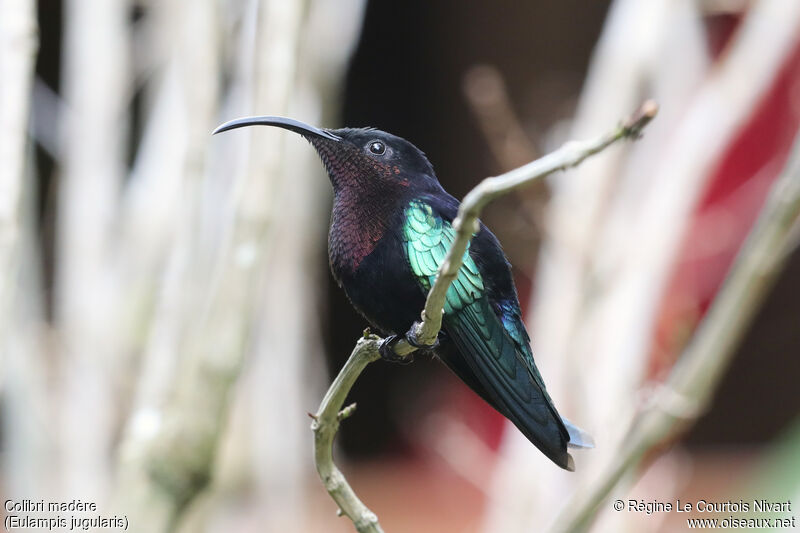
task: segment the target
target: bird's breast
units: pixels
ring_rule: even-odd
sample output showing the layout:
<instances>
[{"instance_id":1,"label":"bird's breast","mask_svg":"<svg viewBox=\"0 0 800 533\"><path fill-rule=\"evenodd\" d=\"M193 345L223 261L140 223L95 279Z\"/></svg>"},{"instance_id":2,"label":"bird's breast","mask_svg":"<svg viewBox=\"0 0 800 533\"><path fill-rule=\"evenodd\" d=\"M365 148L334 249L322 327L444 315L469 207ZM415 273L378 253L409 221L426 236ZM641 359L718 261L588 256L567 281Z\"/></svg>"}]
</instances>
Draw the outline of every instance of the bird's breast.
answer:
<instances>
[{"instance_id":1,"label":"bird's breast","mask_svg":"<svg viewBox=\"0 0 800 533\"><path fill-rule=\"evenodd\" d=\"M372 253L386 232L385 227L377 223L365 223L345 214L334 219L329 234L329 259L337 279L343 276L354 274L359 268L366 257Z\"/></svg>"},{"instance_id":2,"label":"bird's breast","mask_svg":"<svg viewBox=\"0 0 800 533\"><path fill-rule=\"evenodd\" d=\"M374 326L383 332L405 332L418 316L424 302L424 295L411 274L403 250L403 243L397 230L392 230L385 219L366 220L335 210L329 235L329 256L332 273L356 309Z\"/></svg>"},{"instance_id":3,"label":"bird's breast","mask_svg":"<svg viewBox=\"0 0 800 533\"><path fill-rule=\"evenodd\" d=\"M361 265L365 258L373 252L384 237L390 234L392 225L397 225L397 200L393 195L377 189L363 188L359 190L349 190L337 191L335 195L329 235L329 253L331 265L342 274L355 272Z\"/></svg>"}]
</instances>

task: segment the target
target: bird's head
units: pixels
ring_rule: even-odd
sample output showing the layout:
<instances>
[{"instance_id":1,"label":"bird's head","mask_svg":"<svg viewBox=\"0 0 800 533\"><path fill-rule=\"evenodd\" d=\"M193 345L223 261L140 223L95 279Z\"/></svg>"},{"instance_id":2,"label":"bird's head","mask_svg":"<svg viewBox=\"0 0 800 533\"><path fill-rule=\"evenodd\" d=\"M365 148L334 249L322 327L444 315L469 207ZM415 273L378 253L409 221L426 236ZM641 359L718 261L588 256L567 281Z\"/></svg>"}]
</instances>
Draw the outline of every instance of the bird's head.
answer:
<instances>
[{"instance_id":1,"label":"bird's head","mask_svg":"<svg viewBox=\"0 0 800 533\"><path fill-rule=\"evenodd\" d=\"M270 116L260 116L236 119L221 125L213 133L219 133L244 126L262 125L278 127L292 131L303 136L314 146L323 162L335 190L378 187L385 190L410 188L426 190L439 187L432 167L423 152L406 140L383 131L371 128L320 129L290 118Z\"/></svg>"}]
</instances>

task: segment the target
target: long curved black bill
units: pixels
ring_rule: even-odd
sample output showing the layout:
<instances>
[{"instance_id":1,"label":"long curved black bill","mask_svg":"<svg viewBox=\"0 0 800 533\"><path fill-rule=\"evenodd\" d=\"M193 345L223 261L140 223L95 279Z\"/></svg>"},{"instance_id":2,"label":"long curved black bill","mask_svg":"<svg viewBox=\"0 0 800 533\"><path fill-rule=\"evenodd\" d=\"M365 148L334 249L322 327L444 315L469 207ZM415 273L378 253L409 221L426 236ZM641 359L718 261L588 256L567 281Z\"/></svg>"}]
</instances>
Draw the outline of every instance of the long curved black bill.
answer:
<instances>
[{"instance_id":1,"label":"long curved black bill","mask_svg":"<svg viewBox=\"0 0 800 533\"><path fill-rule=\"evenodd\" d=\"M211 134L216 134L243 127L259 125L273 126L289 130L300 134L307 137L312 136L320 137L339 142L341 138L325 130L314 127L300 121L290 118L275 116L255 116L253 117L245 117L236 119L226 122L215 129Z\"/></svg>"}]
</instances>

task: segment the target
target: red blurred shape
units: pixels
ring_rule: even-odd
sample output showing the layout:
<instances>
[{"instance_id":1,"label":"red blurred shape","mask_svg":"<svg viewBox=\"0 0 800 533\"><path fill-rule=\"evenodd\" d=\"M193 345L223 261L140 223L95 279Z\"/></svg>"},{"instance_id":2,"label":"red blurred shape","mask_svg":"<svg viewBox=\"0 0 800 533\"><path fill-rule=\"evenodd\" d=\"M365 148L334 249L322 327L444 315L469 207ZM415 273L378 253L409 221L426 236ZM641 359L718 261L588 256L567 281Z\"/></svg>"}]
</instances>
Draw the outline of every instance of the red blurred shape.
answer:
<instances>
[{"instance_id":1,"label":"red blurred shape","mask_svg":"<svg viewBox=\"0 0 800 533\"><path fill-rule=\"evenodd\" d=\"M757 216L769 188L785 164L795 135L800 124L800 40L777 74L771 87L759 103L742 129L727 148L709 176L708 185L692 217L657 320L647 379L660 379L671 366L701 318L705 314Z\"/></svg>"}]
</instances>

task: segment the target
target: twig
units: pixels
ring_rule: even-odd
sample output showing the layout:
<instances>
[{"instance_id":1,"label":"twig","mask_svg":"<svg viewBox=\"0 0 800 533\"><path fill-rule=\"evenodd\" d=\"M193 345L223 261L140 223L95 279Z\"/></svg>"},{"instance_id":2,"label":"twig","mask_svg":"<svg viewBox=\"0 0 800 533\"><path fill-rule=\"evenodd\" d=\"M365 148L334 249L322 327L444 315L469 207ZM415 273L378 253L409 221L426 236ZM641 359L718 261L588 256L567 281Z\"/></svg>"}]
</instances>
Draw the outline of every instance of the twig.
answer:
<instances>
[{"instance_id":1,"label":"twig","mask_svg":"<svg viewBox=\"0 0 800 533\"><path fill-rule=\"evenodd\" d=\"M519 119L515 113L502 74L492 65L476 65L468 70L463 81L463 90L468 104L476 120L497 163L504 169L514 168L535 158L538 154L535 145L526 134Z\"/></svg>"},{"instance_id":2,"label":"twig","mask_svg":"<svg viewBox=\"0 0 800 533\"><path fill-rule=\"evenodd\" d=\"M352 520L359 533L373 533L382 532L377 516L364 505L347 482L344 476L334 463L332 456L332 443L339 426L340 418L339 414L346 397L359 375L368 364L380 358L378 349L381 339L373 335L367 335L359 339L351 355L328 390L321 403L311 427L315 435L315 464L320 477L326 489L339 506L343 514Z\"/></svg>"},{"instance_id":3,"label":"twig","mask_svg":"<svg viewBox=\"0 0 800 533\"><path fill-rule=\"evenodd\" d=\"M468 244L478 229L478 218L483 208L494 199L557 171L573 167L619 140L629 138L636 139L656 114L659 107L652 101L646 101L630 119L610 132L590 141L574 141L566 144L560 149L544 157L499 176L487 178L465 196L453 224L456 236L428 294L421 322L414 325L411 331L419 343L430 345L436 340L440 329L445 298L448 288L457 276ZM338 504L342 513L350 518L359 532L382 532L377 516L360 501L332 460L332 443L339 426L339 413L352 386L366 365L378 359L381 338L366 334L358 341L348 360L328 390L312 423L312 428L315 434L315 461L318 473L330 495ZM417 349L404 338L396 343L393 348L398 355L407 356Z\"/></svg>"},{"instance_id":4,"label":"twig","mask_svg":"<svg viewBox=\"0 0 800 533\"><path fill-rule=\"evenodd\" d=\"M774 185L757 221L735 262L722 289L696 334L653 402L633 420L623 448L594 484L578 494L564 507L565 512L556 523L555 531L573 532L586 530L590 526L596 511L623 476L638 464L645 452L671 435L679 422L682 426L702 414L718 384L743 334L788 258L787 247L791 245L792 227L800 215L800 136L797 136L790 161Z\"/></svg>"}]
</instances>

